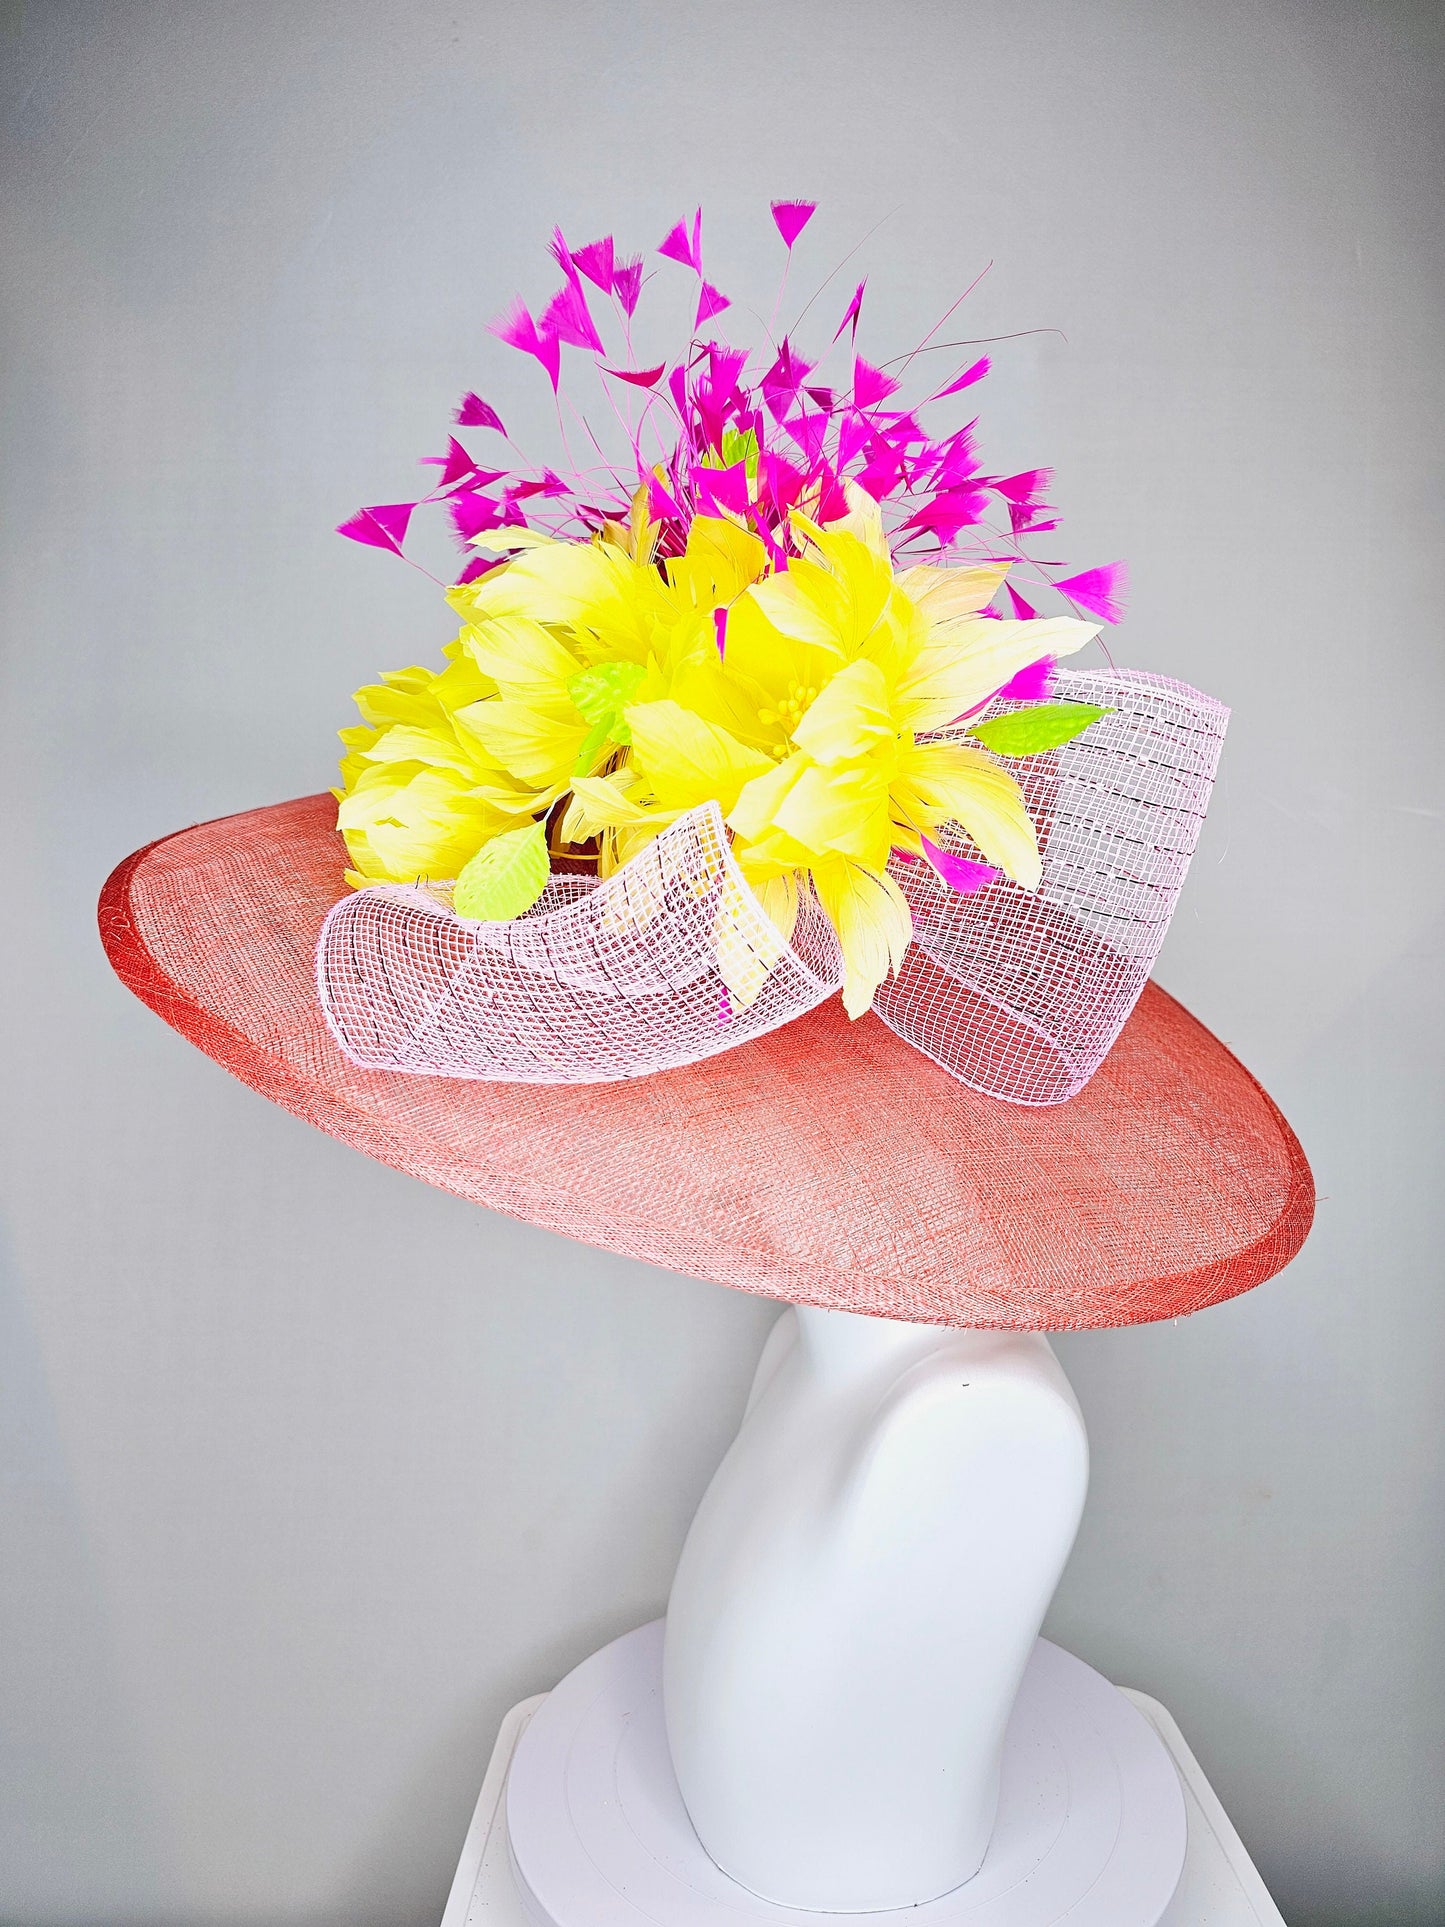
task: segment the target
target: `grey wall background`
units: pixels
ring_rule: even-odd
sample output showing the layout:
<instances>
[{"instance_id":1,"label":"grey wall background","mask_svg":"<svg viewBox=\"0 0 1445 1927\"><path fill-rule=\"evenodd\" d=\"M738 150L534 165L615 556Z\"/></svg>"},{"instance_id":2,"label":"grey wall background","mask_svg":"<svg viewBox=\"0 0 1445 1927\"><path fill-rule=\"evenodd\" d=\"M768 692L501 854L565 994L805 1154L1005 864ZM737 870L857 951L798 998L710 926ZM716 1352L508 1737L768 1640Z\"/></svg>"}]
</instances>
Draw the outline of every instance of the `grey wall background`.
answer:
<instances>
[{"instance_id":1,"label":"grey wall background","mask_svg":"<svg viewBox=\"0 0 1445 1927\"><path fill-rule=\"evenodd\" d=\"M120 991L93 935L95 893L122 854L177 825L325 786L354 684L436 650L449 624L424 578L328 533L356 504L400 497L464 387L481 386L545 449L545 387L482 330L512 291L547 292L549 223L650 247L700 197L716 279L766 307L778 265L768 195L820 196L799 280L826 272L873 222L868 342L907 346L990 257L965 333L1062 326L1002 350L981 406L995 466L1057 463L1070 559L1131 558L1136 587L1119 657L1200 683L1235 705L1223 785L1160 975L1255 1068L1301 1131L1323 1194L1315 1237L1283 1278L1188 1323L1061 1340L1096 1442L1094 1497L1049 1630L1113 1676L1161 1695L1183 1724L1292 1923L1437 1922L1445 1912L1441 1830L1441 800L1441 8L1363 4L702 4L38 3L0 7L4 158L3 1207L0 1253L0 1918L16 1923L426 1923L437 1919L499 1714L661 1604L686 1521L732 1428L770 1306L562 1243L372 1166L232 1082Z\"/></svg>"}]
</instances>

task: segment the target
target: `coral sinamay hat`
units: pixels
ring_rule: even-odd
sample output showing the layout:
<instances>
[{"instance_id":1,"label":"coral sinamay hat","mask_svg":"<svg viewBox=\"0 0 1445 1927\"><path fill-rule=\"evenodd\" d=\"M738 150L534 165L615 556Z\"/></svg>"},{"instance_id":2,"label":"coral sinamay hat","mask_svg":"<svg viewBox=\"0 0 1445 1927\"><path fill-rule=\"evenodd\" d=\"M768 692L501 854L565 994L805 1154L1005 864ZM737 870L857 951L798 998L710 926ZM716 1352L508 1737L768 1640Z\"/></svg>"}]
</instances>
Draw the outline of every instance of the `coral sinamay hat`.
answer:
<instances>
[{"instance_id":1,"label":"coral sinamay hat","mask_svg":"<svg viewBox=\"0 0 1445 1927\"><path fill-rule=\"evenodd\" d=\"M870 1014L851 1024L835 998L784 1028L721 1055L648 1078L583 1087L464 1081L356 1069L339 1052L315 999L312 959L321 924L342 890L334 800L326 793L184 830L129 857L106 883L100 929L116 973L159 1015L244 1082L347 1144L474 1202L616 1252L772 1297L911 1321L1042 1330L1117 1325L1187 1314L1260 1284L1292 1259L1311 1225L1314 1189L1300 1145L1274 1104L1231 1054L1169 995L1149 984L1100 1072L1067 1105L1021 1108L975 1092L928 1061Z\"/></svg>"},{"instance_id":2,"label":"coral sinamay hat","mask_svg":"<svg viewBox=\"0 0 1445 1927\"><path fill-rule=\"evenodd\" d=\"M1249 1288L1288 1263L1310 1227L1314 1192L1301 1148L1271 1101L1221 1045L1148 979L1196 845L1228 713L1197 690L1129 670L1059 668L1119 614L1120 565L1062 577L1029 546L1057 527L1045 469L986 475L969 425L943 435L921 418L988 372L983 357L905 402L902 378L928 346L875 367L856 352L861 283L822 358L782 336L765 370L715 335L727 298L703 276L700 214L658 248L697 281L690 339L674 363L645 364L632 338L642 267L604 242L551 249L565 280L537 321L519 302L493 330L559 380L563 346L589 352L627 444L617 461L571 474L486 466L452 435L431 495L474 556L447 595L464 623L445 670L405 669L360 692L339 797L312 797L189 829L138 852L105 885L100 924L111 962L138 996L241 1079L347 1143L472 1200L622 1253L783 1299L907 1320L1043 1330L1120 1324L1186 1313ZM400 553L418 502L363 509L341 532ZM622 339L609 357L583 279L609 300ZM468 394L457 425L505 436L497 411ZM773 206L789 258L812 204ZM1070 614L1039 615L1040 593L1064 599Z\"/></svg>"}]
</instances>

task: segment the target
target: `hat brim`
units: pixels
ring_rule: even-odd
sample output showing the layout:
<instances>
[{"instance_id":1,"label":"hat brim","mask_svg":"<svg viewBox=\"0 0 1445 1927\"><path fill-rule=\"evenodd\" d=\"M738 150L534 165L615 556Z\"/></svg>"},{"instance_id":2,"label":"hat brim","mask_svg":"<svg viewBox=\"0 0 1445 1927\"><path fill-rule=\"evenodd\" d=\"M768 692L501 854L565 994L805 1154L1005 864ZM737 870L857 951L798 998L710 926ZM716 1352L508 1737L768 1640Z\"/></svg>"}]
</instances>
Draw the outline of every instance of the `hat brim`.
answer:
<instances>
[{"instance_id":1,"label":"hat brim","mask_svg":"<svg viewBox=\"0 0 1445 1927\"><path fill-rule=\"evenodd\" d=\"M345 889L334 799L325 793L185 829L126 858L100 898L100 932L117 975L167 1022L252 1088L368 1155L473 1201L605 1249L779 1299L898 1319L964 1326L1049 1330L1114 1326L1178 1316L1241 1293L1279 1271L1301 1247L1313 1217L1314 1187L1302 1148L1272 1100L1220 1042L1151 982L1105 1064L1080 1095L1056 1108L1024 1109L966 1089L869 1015L850 1023L836 998L781 1030L701 1063L620 1084L556 1087L455 1080L355 1069L334 1044L316 999L312 958L324 915Z\"/></svg>"}]
</instances>

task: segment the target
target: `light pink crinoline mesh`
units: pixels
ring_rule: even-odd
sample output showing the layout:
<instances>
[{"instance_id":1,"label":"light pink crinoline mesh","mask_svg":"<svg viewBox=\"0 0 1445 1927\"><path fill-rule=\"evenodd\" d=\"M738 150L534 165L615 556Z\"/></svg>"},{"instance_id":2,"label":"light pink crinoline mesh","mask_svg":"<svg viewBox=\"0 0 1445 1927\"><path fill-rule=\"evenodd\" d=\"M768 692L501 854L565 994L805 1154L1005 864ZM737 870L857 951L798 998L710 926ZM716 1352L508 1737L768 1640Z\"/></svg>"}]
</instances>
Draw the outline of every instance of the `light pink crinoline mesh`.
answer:
<instances>
[{"instance_id":1,"label":"light pink crinoline mesh","mask_svg":"<svg viewBox=\"0 0 1445 1927\"><path fill-rule=\"evenodd\" d=\"M898 976L881 985L872 1007L892 1029L970 1087L1017 1103L1048 1106L1074 1096L1098 1069L1142 992L1169 925L1202 825L1230 712L1223 705L1182 684L1138 671L1057 672L1055 696L1115 710L1060 749L1013 763L1044 853L1042 883L1032 894L1004 879L969 897L950 892L927 864L894 861L892 873L909 900L916 936ZM958 832L943 831L942 846L977 855Z\"/></svg>"},{"instance_id":2,"label":"light pink crinoline mesh","mask_svg":"<svg viewBox=\"0 0 1445 1927\"><path fill-rule=\"evenodd\" d=\"M317 952L317 987L330 1027L347 1056L358 1066L478 1079L559 1084L615 1081L703 1060L786 1024L836 992L841 981L836 940L820 905L804 900L791 943L785 943L740 874L715 802L680 819L606 881L555 875L533 911L509 923L457 919L444 892L408 886L371 886L335 904L324 924Z\"/></svg>"}]
</instances>

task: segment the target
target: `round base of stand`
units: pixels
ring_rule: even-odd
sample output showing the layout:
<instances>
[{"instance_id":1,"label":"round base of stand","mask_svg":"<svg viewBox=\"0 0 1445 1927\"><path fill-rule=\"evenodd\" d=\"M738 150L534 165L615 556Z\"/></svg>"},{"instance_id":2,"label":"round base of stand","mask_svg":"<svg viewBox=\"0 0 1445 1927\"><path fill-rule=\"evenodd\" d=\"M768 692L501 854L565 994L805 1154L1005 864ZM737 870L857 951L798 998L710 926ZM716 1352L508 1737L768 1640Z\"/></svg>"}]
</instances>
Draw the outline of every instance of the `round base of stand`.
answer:
<instances>
[{"instance_id":1,"label":"round base of stand","mask_svg":"<svg viewBox=\"0 0 1445 1927\"><path fill-rule=\"evenodd\" d=\"M886 1912L823 1913L774 1904L751 1894L713 1864L694 1834L675 1782L664 1730L661 1695L662 1621L656 1621L610 1644L569 1674L540 1706L518 1745L508 1776L506 1810L511 1863L518 1891L536 1927L820 1927L831 1921L865 1923L870 1927L1055 1927L1157 1927L1179 1882L1186 1851L1186 1817L1180 1782L1166 1748L1141 1713L1101 1675L1047 1640L1037 1642L1006 1737L998 1820L983 1866L973 1879L942 1898Z\"/></svg>"}]
</instances>

